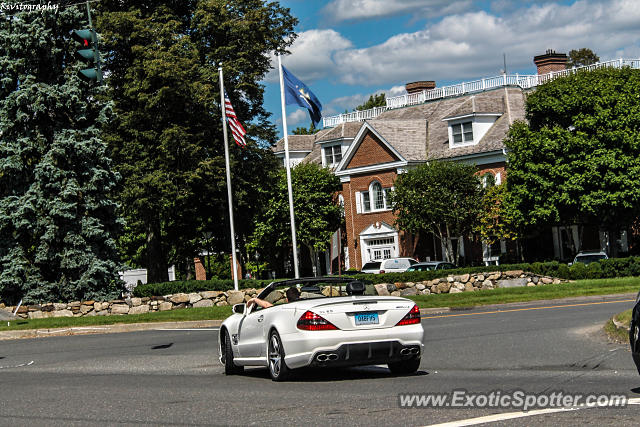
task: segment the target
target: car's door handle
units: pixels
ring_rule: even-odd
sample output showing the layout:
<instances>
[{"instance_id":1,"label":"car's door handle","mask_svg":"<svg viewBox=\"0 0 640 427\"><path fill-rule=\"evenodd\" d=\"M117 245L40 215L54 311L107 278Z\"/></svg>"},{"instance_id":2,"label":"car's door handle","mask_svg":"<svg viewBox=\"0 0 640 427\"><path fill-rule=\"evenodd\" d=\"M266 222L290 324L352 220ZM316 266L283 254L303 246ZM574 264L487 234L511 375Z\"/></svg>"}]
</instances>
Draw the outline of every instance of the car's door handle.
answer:
<instances>
[{"instance_id":1,"label":"car's door handle","mask_svg":"<svg viewBox=\"0 0 640 427\"><path fill-rule=\"evenodd\" d=\"M257 322L262 322L264 320L264 316L262 315L260 315L257 320L259 321Z\"/></svg>"}]
</instances>

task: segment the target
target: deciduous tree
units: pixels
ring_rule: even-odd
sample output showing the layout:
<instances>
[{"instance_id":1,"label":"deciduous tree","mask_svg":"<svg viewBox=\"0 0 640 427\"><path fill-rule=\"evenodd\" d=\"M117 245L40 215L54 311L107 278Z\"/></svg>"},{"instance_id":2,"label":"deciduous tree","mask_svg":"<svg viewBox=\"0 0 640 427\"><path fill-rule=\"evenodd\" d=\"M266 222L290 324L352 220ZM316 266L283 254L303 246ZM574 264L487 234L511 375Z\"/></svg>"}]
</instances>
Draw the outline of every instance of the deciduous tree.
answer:
<instances>
[{"instance_id":1,"label":"deciduous tree","mask_svg":"<svg viewBox=\"0 0 640 427\"><path fill-rule=\"evenodd\" d=\"M275 130L263 105L264 86L260 83L270 67L272 51L282 51L293 41L295 20L287 9L261 0L148 1L140 0L124 3L116 0L105 0L99 4L100 12L97 22L106 51L105 64L110 97L114 102L117 115L105 135L123 178L120 198L129 231L123 244L129 261L148 268L150 281L166 281L168 264L191 258L199 252L204 231L214 233L215 249L229 248L228 216L218 74L218 65L224 69L225 87L236 113L247 130L248 148L231 147L232 170L238 229L242 236L249 234L252 219L245 216L257 209L237 209L248 206L262 207L253 188L261 185L267 175L263 172L273 163L266 147L275 141Z\"/></svg>"},{"instance_id":2,"label":"deciduous tree","mask_svg":"<svg viewBox=\"0 0 640 427\"><path fill-rule=\"evenodd\" d=\"M432 161L398 176L395 182L395 188L391 195L392 205L398 228L416 234L427 232L433 234L444 244L446 259L457 264L459 261L459 253L453 250L451 239L461 236L468 236L476 226L481 211L482 189L479 179L475 174L476 170L475 166L460 163L440 161Z\"/></svg>"},{"instance_id":3,"label":"deciduous tree","mask_svg":"<svg viewBox=\"0 0 640 427\"><path fill-rule=\"evenodd\" d=\"M546 83L528 96L526 106L527 123L517 122L511 128L506 142L510 169L507 184L511 198L518 213L513 220L529 228L552 224L596 224L607 231L630 223L640 215L640 99L640 72L629 68L619 69L612 68L580 72Z\"/></svg>"},{"instance_id":4,"label":"deciduous tree","mask_svg":"<svg viewBox=\"0 0 640 427\"><path fill-rule=\"evenodd\" d=\"M582 48L577 50L571 50L569 53L569 57L567 65L569 68L574 67L578 67L582 66L589 65L599 62L600 58L590 49L586 48Z\"/></svg>"},{"instance_id":5,"label":"deciduous tree","mask_svg":"<svg viewBox=\"0 0 640 427\"><path fill-rule=\"evenodd\" d=\"M331 171L316 164L308 163L301 163L291 170L296 228L296 237L298 244L303 244L309 249L312 265L315 265L315 253L326 250L334 232L338 230L342 220L342 207L338 202L337 193L340 189L340 181ZM262 255L274 264L284 261L282 254L275 253L280 248L291 248L291 234L286 173L285 169L279 169L278 174L278 183L268 202L266 211L259 217L254 234L253 247L258 249Z\"/></svg>"}]
</instances>

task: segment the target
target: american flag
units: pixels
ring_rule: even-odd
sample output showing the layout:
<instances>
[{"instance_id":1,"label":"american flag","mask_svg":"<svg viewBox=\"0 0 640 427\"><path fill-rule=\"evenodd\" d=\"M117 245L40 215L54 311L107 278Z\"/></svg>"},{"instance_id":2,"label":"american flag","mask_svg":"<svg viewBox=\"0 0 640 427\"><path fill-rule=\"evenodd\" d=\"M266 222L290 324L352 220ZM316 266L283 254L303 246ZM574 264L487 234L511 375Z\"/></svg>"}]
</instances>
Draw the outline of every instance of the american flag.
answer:
<instances>
[{"instance_id":1,"label":"american flag","mask_svg":"<svg viewBox=\"0 0 640 427\"><path fill-rule=\"evenodd\" d=\"M244 137L246 133L245 129L243 128L236 115L229 98L225 89L224 97L225 103L225 112L231 131L233 137L237 145L242 147L246 147L246 142Z\"/></svg>"}]
</instances>

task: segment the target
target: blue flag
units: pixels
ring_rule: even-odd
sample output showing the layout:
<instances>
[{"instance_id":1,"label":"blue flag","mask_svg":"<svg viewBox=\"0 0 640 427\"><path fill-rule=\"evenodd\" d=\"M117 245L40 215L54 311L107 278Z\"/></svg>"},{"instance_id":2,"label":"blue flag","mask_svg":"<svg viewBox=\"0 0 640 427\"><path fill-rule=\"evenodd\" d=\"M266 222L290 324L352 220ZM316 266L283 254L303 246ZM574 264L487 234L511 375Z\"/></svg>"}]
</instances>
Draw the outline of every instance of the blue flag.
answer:
<instances>
[{"instance_id":1,"label":"blue flag","mask_svg":"<svg viewBox=\"0 0 640 427\"><path fill-rule=\"evenodd\" d=\"M307 86L298 79L283 66L282 66L284 86L285 96L285 103L288 105L295 104L308 109L311 119L315 126L322 118L321 114L322 106L316 96L311 92Z\"/></svg>"}]
</instances>

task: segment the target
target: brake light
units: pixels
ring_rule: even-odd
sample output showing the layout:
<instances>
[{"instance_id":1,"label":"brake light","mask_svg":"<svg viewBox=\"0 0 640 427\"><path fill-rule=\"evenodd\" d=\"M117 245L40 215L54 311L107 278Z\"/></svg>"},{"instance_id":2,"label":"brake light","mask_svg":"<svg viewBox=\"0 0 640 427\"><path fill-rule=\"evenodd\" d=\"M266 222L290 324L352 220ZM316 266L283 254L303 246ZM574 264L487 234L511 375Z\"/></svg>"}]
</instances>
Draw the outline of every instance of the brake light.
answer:
<instances>
[{"instance_id":1,"label":"brake light","mask_svg":"<svg viewBox=\"0 0 640 427\"><path fill-rule=\"evenodd\" d=\"M413 307L406 316L405 316L398 322L396 326L408 325L415 324L419 324L420 322L420 311L417 305L414 305Z\"/></svg>"},{"instance_id":2,"label":"brake light","mask_svg":"<svg viewBox=\"0 0 640 427\"><path fill-rule=\"evenodd\" d=\"M384 274L385 272L385 270L380 270L379 272L380 274Z\"/></svg>"},{"instance_id":3,"label":"brake light","mask_svg":"<svg viewBox=\"0 0 640 427\"><path fill-rule=\"evenodd\" d=\"M328 321L322 317L310 311L306 311L300 318L297 323L298 329L311 331L328 330L337 330L338 328Z\"/></svg>"}]
</instances>

